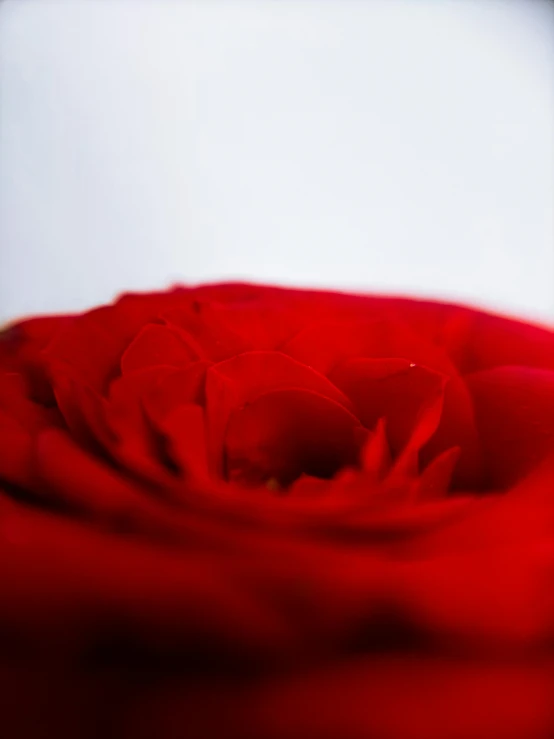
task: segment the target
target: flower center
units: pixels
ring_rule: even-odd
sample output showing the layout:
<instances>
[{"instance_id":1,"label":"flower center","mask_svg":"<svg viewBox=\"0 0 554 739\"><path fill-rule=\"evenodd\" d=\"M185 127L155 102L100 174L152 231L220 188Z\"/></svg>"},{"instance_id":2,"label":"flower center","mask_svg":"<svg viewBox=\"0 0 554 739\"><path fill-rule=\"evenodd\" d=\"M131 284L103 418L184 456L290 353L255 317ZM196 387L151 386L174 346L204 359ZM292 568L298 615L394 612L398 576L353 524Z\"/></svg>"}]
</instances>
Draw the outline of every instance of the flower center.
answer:
<instances>
[{"instance_id":1,"label":"flower center","mask_svg":"<svg viewBox=\"0 0 554 739\"><path fill-rule=\"evenodd\" d=\"M303 474L330 480L343 467L356 465L367 433L357 418L337 402L310 391L295 388L274 391L265 394L233 413L229 422L225 443L226 476L229 480L250 486L267 485L280 489L288 486Z\"/></svg>"}]
</instances>

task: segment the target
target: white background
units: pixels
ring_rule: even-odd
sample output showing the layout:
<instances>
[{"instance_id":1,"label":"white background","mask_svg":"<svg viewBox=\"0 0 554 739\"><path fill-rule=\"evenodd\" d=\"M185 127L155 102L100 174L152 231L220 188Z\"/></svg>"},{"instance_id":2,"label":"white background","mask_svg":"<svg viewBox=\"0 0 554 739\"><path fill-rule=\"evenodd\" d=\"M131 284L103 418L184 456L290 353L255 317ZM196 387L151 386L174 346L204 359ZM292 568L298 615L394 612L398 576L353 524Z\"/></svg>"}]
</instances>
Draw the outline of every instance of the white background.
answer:
<instances>
[{"instance_id":1,"label":"white background","mask_svg":"<svg viewBox=\"0 0 554 739\"><path fill-rule=\"evenodd\" d=\"M5 0L0 5L0 321L37 312L81 309L113 298L123 290L157 288L173 283L233 278L440 296L545 320L554 320L554 5L540 0L255 0L66 0Z\"/></svg>"}]
</instances>

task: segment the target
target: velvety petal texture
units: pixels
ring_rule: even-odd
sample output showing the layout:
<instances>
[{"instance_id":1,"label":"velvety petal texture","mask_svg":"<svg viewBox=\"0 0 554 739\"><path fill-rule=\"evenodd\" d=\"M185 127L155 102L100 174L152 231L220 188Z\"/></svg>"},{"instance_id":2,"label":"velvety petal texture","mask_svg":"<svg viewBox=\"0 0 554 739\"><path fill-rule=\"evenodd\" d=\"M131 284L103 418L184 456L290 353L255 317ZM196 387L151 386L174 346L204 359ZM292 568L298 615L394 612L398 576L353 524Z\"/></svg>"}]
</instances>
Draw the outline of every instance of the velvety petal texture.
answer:
<instances>
[{"instance_id":1,"label":"velvety petal texture","mask_svg":"<svg viewBox=\"0 0 554 739\"><path fill-rule=\"evenodd\" d=\"M552 739L554 724L554 330L460 306L411 299L238 284L217 284L122 296L116 303L77 315L34 317L0 332L0 736L10 739L115 737L127 739Z\"/></svg>"}]
</instances>

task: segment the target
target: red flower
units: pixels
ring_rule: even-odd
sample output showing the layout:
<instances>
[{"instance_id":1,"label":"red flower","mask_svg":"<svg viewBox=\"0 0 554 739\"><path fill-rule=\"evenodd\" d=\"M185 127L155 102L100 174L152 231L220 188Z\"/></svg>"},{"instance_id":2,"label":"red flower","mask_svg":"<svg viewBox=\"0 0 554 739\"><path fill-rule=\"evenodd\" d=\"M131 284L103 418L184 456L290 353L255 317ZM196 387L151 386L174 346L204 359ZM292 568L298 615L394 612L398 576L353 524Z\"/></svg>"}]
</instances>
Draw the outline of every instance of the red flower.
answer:
<instances>
[{"instance_id":1,"label":"red flower","mask_svg":"<svg viewBox=\"0 0 554 739\"><path fill-rule=\"evenodd\" d=\"M27 319L0 336L0 651L3 737L89 737L263 739L546 739L554 733L554 332L462 307L411 300L237 285L218 285L146 295L126 295L114 304L80 315Z\"/></svg>"}]
</instances>

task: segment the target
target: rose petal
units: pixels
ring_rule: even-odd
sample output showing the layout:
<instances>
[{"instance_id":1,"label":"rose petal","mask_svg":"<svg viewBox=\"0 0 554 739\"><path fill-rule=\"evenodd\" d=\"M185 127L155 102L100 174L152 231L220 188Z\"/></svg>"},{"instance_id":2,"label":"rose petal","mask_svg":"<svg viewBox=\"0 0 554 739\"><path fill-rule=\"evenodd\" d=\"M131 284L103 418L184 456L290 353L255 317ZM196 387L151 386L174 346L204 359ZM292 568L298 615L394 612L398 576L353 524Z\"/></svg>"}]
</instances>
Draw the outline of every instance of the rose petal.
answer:
<instances>
[{"instance_id":1,"label":"rose petal","mask_svg":"<svg viewBox=\"0 0 554 739\"><path fill-rule=\"evenodd\" d=\"M214 471L221 471L222 445L228 420L232 411L267 391L285 388L305 388L335 401L347 408L352 408L351 403L345 395L320 373L279 352L263 352L247 352L215 365L208 370L206 382L206 408L208 428L209 457Z\"/></svg>"},{"instance_id":2,"label":"rose petal","mask_svg":"<svg viewBox=\"0 0 554 739\"><path fill-rule=\"evenodd\" d=\"M9 635L13 646L18 645L23 653L44 659L49 653L59 665L76 659L107 638L137 645L138 651L171 654L200 650L207 654L232 651L242 659L247 655L276 654L290 642L289 628L271 608L250 593L232 567L223 564L221 558L205 554L202 558L92 530L83 525L49 515L19 509L6 513L0 520L0 588L3 595L3 606L0 612L0 635Z\"/></svg>"},{"instance_id":3,"label":"rose petal","mask_svg":"<svg viewBox=\"0 0 554 739\"><path fill-rule=\"evenodd\" d=\"M242 714L245 728L243 736L251 739L261 736L270 739L390 739L548 739L554 726L551 710L551 695L554 688L552 661L494 663L457 660L435 660L411 656L377 658L373 656L278 680L261 685L255 695L245 694ZM177 703L166 705L161 694L155 715L170 727L172 720L178 721ZM236 696L232 705L240 705Z\"/></svg>"},{"instance_id":4,"label":"rose petal","mask_svg":"<svg viewBox=\"0 0 554 739\"><path fill-rule=\"evenodd\" d=\"M454 447L443 452L438 456L424 469L417 482L417 496L419 500L430 500L443 497L449 490L454 470L461 454L459 447Z\"/></svg>"},{"instance_id":5,"label":"rose petal","mask_svg":"<svg viewBox=\"0 0 554 739\"><path fill-rule=\"evenodd\" d=\"M237 390L237 398L239 403L250 402L260 395L268 391L294 387L313 391L338 403L351 410L352 405L346 395L324 376L312 368L301 363L279 352L253 351L239 355L214 366L210 375L217 374L225 376L234 382Z\"/></svg>"},{"instance_id":6,"label":"rose petal","mask_svg":"<svg viewBox=\"0 0 554 739\"><path fill-rule=\"evenodd\" d=\"M487 485L494 488L507 488L530 471L554 448L554 372L526 367L498 367L469 375L466 379L475 404L476 418L486 463Z\"/></svg>"},{"instance_id":7,"label":"rose petal","mask_svg":"<svg viewBox=\"0 0 554 739\"><path fill-rule=\"evenodd\" d=\"M32 482L32 435L20 426L12 417L0 410L0 480L6 482L20 486L24 488L31 486Z\"/></svg>"},{"instance_id":8,"label":"rose petal","mask_svg":"<svg viewBox=\"0 0 554 739\"><path fill-rule=\"evenodd\" d=\"M460 369L464 374L505 365L520 365L523 360L526 366L554 370L554 332L548 328L534 325L517 320L467 309L451 309L451 316L442 329L441 341Z\"/></svg>"},{"instance_id":9,"label":"rose petal","mask_svg":"<svg viewBox=\"0 0 554 739\"><path fill-rule=\"evenodd\" d=\"M330 378L353 401L356 413L366 428L373 428L381 417L385 419L387 437L393 454L398 455L406 446L418 428L418 437L411 444L418 449L425 444L436 430L440 417L429 422L424 429L417 425L423 409L442 395L446 381L444 376L433 371L401 359L354 359L342 363L331 373Z\"/></svg>"},{"instance_id":10,"label":"rose petal","mask_svg":"<svg viewBox=\"0 0 554 739\"><path fill-rule=\"evenodd\" d=\"M366 434L356 417L336 402L310 391L297 389L281 389L264 394L231 415L225 437L225 447L227 474L233 480L257 484L275 477L282 485L288 485L303 473L325 478L330 477L342 467L356 464Z\"/></svg>"},{"instance_id":11,"label":"rose petal","mask_svg":"<svg viewBox=\"0 0 554 739\"><path fill-rule=\"evenodd\" d=\"M63 366L57 366L53 388L58 408L74 438L86 448L94 452L102 454L102 450L110 448L114 440L113 434L106 422L105 409L107 402L100 394L87 384L77 381L68 373Z\"/></svg>"},{"instance_id":12,"label":"rose petal","mask_svg":"<svg viewBox=\"0 0 554 739\"><path fill-rule=\"evenodd\" d=\"M197 294L192 294L187 301L163 313L163 319L170 326L176 326L193 336L198 345L202 350L204 357L217 362L253 348L251 336L240 334L232 320L229 320L227 307L217 302L204 299Z\"/></svg>"},{"instance_id":13,"label":"rose petal","mask_svg":"<svg viewBox=\"0 0 554 739\"><path fill-rule=\"evenodd\" d=\"M163 433L167 440L168 446L168 453L188 479L193 478L198 482L206 482L209 477L209 471L207 453L205 421L203 409L198 405L190 403L180 405L166 415L156 423L157 429Z\"/></svg>"},{"instance_id":14,"label":"rose petal","mask_svg":"<svg viewBox=\"0 0 554 739\"><path fill-rule=\"evenodd\" d=\"M361 463L364 471L372 474L377 480L383 477L390 467L391 460L389 447L386 434L386 420L382 417L377 423L373 432L369 434L361 455Z\"/></svg>"},{"instance_id":15,"label":"rose petal","mask_svg":"<svg viewBox=\"0 0 554 739\"><path fill-rule=\"evenodd\" d=\"M446 354L437 346L426 340L415 332L406 324L392 319L383 319L363 320L363 311L357 321L312 322L281 347L281 351L327 375L340 364L350 359L371 358L397 358L424 365L434 370L450 375L456 375L456 369Z\"/></svg>"},{"instance_id":16,"label":"rose petal","mask_svg":"<svg viewBox=\"0 0 554 739\"><path fill-rule=\"evenodd\" d=\"M184 332L166 325L151 324L144 326L121 356L121 370L124 375L135 370L154 365L185 366L199 358L197 350Z\"/></svg>"},{"instance_id":17,"label":"rose petal","mask_svg":"<svg viewBox=\"0 0 554 739\"><path fill-rule=\"evenodd\" d=\"M42 432L35 440L33 451L33 463L41 484L40 493L41 497L67 510L86 516L89 523L99 523L117 529L132 529L137 518L142 522L150 520L154 531L160 519L160 511L149 499L147 491L136 484L127 480L118 472L77 446L66 433L52 429Z\"/></svg>"},{"instance_id":18,"label":"rose petal","mask_svg":"<svg viewBox=\"0 0 554 739\"><path fill-rule=\"evenodd\" d=\"M65 366L65 372L79 378L81 382L86 383L99 392L103 392L108 381L118 369L120 357L132 335L125 327L120 325L118 312L110 306L105 306L79 316L56 334L45 351L45 359L52 367L52 373L55 381L57 377L56 368Z\"/></svg>"},{"instance_id":19,"label":"rose petal","mask_svg":"<svg viewBox=\"0 0 554 739\"><path fill-rule=\"evenodd\" d=\"M211 361L201 360L196 362L192 362L187 368L178 370L171 370L159 377L158 381L144 393L142 399L145 407L150 416L155 419L163 418L181 405L192 403L205 406L205 387L207 370L212 366Z\"/></svg>"}]
</instances>

